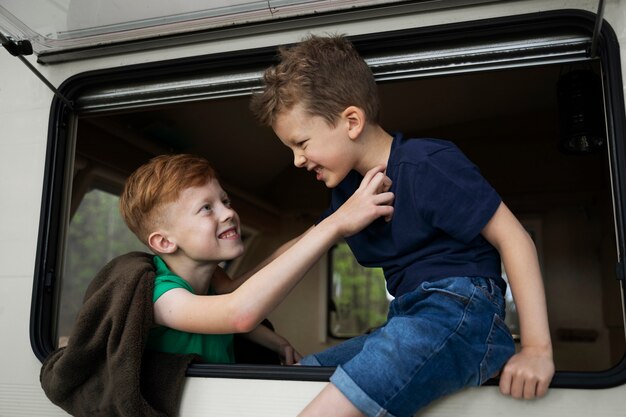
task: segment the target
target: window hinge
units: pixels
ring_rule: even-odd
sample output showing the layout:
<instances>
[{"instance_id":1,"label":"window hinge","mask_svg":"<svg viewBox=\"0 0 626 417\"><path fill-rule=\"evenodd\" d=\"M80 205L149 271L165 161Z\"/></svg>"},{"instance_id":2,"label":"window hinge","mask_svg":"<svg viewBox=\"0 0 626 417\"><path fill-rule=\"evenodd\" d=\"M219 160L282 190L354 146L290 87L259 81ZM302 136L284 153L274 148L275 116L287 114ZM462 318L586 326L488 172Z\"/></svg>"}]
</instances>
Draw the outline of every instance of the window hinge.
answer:
<instances>
[{"instance_id":1,"label":"window hinge","mask_svg":"<svg viewBox=\"0 0 626 417\"><path fill-rule=\"evenodd\" d=\"M11 55L15 56L23 62L46 86L73 112L73 102L64 96L27 60L23 57L33 53L32 44L27 40L20 40L16 41L0 33L0 40L3 46Z\"/></svg>"}]
</instances>

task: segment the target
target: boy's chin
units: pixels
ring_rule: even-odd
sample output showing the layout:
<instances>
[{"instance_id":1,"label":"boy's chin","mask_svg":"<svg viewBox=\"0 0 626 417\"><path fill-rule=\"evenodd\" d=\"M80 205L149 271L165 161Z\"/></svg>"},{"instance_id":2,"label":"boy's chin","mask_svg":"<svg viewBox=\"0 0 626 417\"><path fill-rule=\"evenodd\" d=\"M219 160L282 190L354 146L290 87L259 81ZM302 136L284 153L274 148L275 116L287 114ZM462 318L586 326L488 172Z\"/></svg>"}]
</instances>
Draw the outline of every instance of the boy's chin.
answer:
<instances>
[{"instance_id":1,"label":"boy's chin","mask_svg":"<svg viewBox=\"0 0 626 417\"><path fill-rule=\"evenodd\" d=\"M235 253L230 260L233 260L243 255L244 251L244 247L242 242L241 245Z\"/></svg>"},{"instance_id":2,"label":"boy's chin","mask_svg":"<svg viewBox=\"0 0 626 417\"><path fill-rule=\"evenodd\" d=\"M345 176L341 178L335 177L334 176L323 180L322 180L324 183L326 187L331 189L337 187L341 181L345 178Z\"/></svg>"}]
</instances>

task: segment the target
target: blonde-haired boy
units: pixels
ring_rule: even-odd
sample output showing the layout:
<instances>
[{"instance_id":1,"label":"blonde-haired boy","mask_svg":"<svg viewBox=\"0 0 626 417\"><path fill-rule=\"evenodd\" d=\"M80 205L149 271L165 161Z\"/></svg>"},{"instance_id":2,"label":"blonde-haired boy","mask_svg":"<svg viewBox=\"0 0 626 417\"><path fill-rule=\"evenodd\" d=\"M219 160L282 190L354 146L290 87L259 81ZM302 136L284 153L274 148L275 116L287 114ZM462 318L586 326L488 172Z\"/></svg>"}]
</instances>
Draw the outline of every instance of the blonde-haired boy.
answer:
<instances>
[{"instance_id":1,"label":"blonde-haired boy","mask_svg":"<svg viewBox=\"0 0 626 417\"><path fill-rule=\"evenodd\" d=\"M312 172L332 190L332 202L326 214L330 215L346 200L370 168L384 165L395 195L393 219L387 223L376 221L347 240L358 261L365 266L383 267L389 292L396 297L391 304L387 322L380 329L301 360L302 365L338 366L329 384L300 415L305 416L410 416L436 399L469 386L477 386L500 373L500 392L518 398L533 398L545 395L554 372L544 290L536 252L532 239L474 165L449 141L405 137L400 133L388 134L379 123L379 105L374 75L351 43L343 36L311 36L290 48L280 48L280 62L264 72L265 89L254 96L250 107L262 123L272 128L280 140L293 151L295 165ZM500 258L505 267L521 321L521 350L516 354L514 343L503 321L505 283L501 276Z\"/></svg>"}]
</instances>

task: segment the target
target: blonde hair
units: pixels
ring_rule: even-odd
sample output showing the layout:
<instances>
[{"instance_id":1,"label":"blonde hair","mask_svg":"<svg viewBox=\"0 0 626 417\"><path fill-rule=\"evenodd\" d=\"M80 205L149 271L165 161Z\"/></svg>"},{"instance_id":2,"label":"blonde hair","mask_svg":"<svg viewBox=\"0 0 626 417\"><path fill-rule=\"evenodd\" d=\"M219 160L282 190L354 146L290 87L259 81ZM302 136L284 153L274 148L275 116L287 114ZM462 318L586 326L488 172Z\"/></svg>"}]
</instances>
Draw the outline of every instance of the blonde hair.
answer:
<instances>
[{"instance_id":1,"label":"blonde hair","mask_svg":"<svg viewBox=\"0 0 626 417\"><path fill-rule=\"evenodd\" d=\"M126 182L120 200L120 210L122 217L129 228L146 246L148 237L159 220L160 208L167 204L175 201L183 190L191 187L202 186L212 179L217 179L217 174L207 160L201 157L187 154L180 154L176 155L163 155L155 157L132 173Z\"/></svg>"},{"instance_id":2,"label":"blonde hair","mask_svg":"<svg viewBox=\"0 0 626 417\"><path fill-rule=\"evenodd\" d=\"M349 106L356 106L364 110L368 122L379 123L380 106L377 87L372 71L350 42L345 37L337 35L322 37L312 35L290 48L283 47L279 48L280 63L266 70L263 78L264 90L253 95L250 105L252 112L262 125L272 126L278 113L290 109L296 104L301 103L309 114L324 118L330 125L334 125L339 115Z\"/></svg>"}]
</instances>

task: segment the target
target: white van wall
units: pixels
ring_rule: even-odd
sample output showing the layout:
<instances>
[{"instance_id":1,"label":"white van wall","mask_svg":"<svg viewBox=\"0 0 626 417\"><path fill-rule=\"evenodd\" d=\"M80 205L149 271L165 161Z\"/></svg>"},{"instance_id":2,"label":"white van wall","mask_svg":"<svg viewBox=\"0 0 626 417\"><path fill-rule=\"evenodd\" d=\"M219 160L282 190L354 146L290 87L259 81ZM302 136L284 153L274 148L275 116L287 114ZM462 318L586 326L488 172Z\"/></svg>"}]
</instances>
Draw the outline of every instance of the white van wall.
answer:
<instances>
[{"instance_id":1,"label":"white van wall","mask_svg":"<svg viewBox=\"0 0 626 417\"><path fill-rule=\"evenodd\" d=\"M43 394L39 385L39 369L41 365L31 349L29 333L30 309L45 160L48 122L52 94L35 76L26 72L24 65L5 51L0 51L0 66L2 73L0 77L0 188L2 195L0 206L0 307L0 328L3 336L0 345L0 416L39 415L58 413Z\"/></svg>"},{"instance_id":2,"label":"white van wall","mask_svg":"<svg viewBox=\"0 0 626 417\"><path fill-rule=\"evenodd\" d=\"M47 88L16 59L4 51L0 51L0 189L2 193L0 224L0 327L3 334L0 348L0 416L64 416L63 412L47 400L39 386L39 370L41 365L33 353L29 341L30 314L34 264L36 252L50 106L52 95ZM184 390L180 416L293 416L323 387L325 383L206 378L188 378ZM610 389L590 390L554 389L543 399L531 402L514 401L500 396L495 386L470 389L434 404L422 415L433 416L515 416L563 415L585 417L597 415L610 416L623 416L626 384ZM478 19L567 7L596 12L596 1L549 1L539 0L489 3L476 6L443 9L419 15L408 15L355 22L340 26L311 28L317 32L340 31L349 35ZM48 66L35 65L57 86L71 76L84 71L228 51L275 45L298 41L307 29L293 30L252 37L240 36L205 44L200 44ZM607 1L606 19L611 23L622 45L626 46L626 6L623 1ZM317 282L313 282L324 267L312 271L301 291L310 292L319 291ZM313 331L320 335L319 329L307 329L303 327L297 331ZM311 296L313 304L320 300L320 295ZM621 55L626 57L626 49L622 46ZM312 307L308 314L319 314Z\"/></svg>"}]
</instances>

